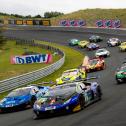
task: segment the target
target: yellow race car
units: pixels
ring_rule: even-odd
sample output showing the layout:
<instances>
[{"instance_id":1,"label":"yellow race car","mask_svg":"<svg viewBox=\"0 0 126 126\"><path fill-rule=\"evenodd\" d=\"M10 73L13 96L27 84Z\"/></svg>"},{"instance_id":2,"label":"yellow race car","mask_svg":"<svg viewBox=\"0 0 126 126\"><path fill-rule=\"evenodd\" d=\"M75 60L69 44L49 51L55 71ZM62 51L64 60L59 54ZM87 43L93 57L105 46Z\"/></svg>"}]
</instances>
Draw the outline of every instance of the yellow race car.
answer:
<instances>
[{"instance_id":1,"label":"yellow race car","mask_svg":"<svg viewBox=\"0 0 126 126\"><path fill-rule=\"evenodd\" d=\"M88 41L84 40L82 42L81 40L78 44L78 47L83 48L88 47L86 46L90 43Z\"/></svg>"},{"instance_id":2,"label":"yellow race car","mask_svg":"<svg viewBox=\"0 0 126 126\"><path fill-rule=\"evenodd\" d=\"M126 51L126 42L125 42L121 43L121 45L119 47L120 51Z\"/></svg>"},{"instance_id":3,"label":"yellow race car","mask_svg":"<svg viewBox=\"0 0 126 126\"><path fill-rule=\"evenodd\" d=\"M61 77L56 79L56 83L58 84L62 84L66 82L70 82L82 79L85 79L87 76L86 72L84 70L78 69L72 69L64 71Z\"/></svg>"}]
</instances>

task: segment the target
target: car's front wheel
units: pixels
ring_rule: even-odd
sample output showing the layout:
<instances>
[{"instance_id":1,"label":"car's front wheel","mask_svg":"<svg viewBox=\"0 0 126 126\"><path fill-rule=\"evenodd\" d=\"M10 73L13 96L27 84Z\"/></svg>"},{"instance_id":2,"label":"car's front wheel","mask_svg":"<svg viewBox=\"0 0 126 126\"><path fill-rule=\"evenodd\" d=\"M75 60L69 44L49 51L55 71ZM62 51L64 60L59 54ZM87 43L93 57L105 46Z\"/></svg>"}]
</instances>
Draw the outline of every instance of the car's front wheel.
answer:
<instances>
[{"instance_id":1,"label":"car's front wheel","mask_svg":"<svg viewBox=\"0 0 126 126\"><path fill-rule=\"evenodd\" d=\"M33 114L33 119L36 120L40 118L40 114L34 113Z\"/></svg>"}]
</instances>

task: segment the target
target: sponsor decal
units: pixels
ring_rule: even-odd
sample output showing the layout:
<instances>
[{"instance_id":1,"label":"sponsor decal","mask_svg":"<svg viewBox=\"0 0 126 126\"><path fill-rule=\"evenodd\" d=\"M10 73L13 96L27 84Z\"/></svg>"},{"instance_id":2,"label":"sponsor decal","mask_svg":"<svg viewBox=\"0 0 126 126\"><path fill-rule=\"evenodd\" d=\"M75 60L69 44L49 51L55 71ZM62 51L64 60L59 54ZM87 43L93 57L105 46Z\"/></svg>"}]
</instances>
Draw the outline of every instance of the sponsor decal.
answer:
<instances>
[{"instance_id":1,"label":"sponsor decal","mask_svg":"<svg viewBox=\"0 0 126 126\"><path fill-rule=\"evenodd\" d=\"M121 21L119 20L98 20L97 19L96 24L97 27L106 28L117 28L121 27Z\"/></svg>"},{"instance_id":2,"label":"sponsor decal","mask_svg":"<svg viewBox=\"0 0 126 126\"><path fill-rule=\"evenodd\" d=\"M11 61L10 59L11 63L12 64L24 64L39 63L48 63L52 62L52 55L50 54L35 54L37 55L32 55L18 56L11 56Z\"/></svg>"},{"instance_id":3,"label":"sponsor decal","mask_svg":"<svg viewBox=\"0 0 126 126\"><path fill-rule=\"evenodd\" d=\"M86 24L87 23L83 20L61 20L59 24L61 25L59 26L85 26Z\"/></svg>"}]
</instances>

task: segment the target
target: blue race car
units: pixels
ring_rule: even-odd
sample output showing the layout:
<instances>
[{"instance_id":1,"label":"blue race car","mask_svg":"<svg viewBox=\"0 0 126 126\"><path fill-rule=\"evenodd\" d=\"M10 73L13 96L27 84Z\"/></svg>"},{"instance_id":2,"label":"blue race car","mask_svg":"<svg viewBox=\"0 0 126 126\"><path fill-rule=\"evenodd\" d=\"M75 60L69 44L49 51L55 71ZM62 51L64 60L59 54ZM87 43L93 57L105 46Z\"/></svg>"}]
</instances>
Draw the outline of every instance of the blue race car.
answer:
<instances>
[{"instance_id":1,"label":"blue race car","mask_svg":"<svg viewBox=\"0 0 126 126\"><path fill-rule=\"evenodd\" d=\"M95 43L91 43L87 45L87 48L90 52L90 50L94 50L99 49L99 45Z\"/></svg>"},{"instance_id":2,"label":"blue race car","mask_svg":"<svg viewBox=\"0 0 126 126\"><path fill-rule=\"evenodd\" d=\"M37 119L43 117L49 116L62 113L69 113L79 111L93 102L97 101L101 99L102 94L100 86L97 82L87 82L81 81L79 82L73 82L61 85L56 86L51 89L48 90L42 97L38 98L38 99L34 104L33 108L34 116L33 114L33 119Z\"/></svg>"},{"instance_id":3,"label":"blue race car","mask_svg":"<svg viewBox=\"0 0 126 126\"><path fill-rule=\"evenodd\" d=\"M5 97L0 101L0 112L3 113L1 112L6 112L20 109L25 108L32 107L34 103L38 96L37 96L39 93L39 96L41 91L41 94L45 94L43 93L45 92L50 88L46 86L39 86L35 85L37 86L29 86L16 89L12 91Z\"/></svg>"}]
</instances>

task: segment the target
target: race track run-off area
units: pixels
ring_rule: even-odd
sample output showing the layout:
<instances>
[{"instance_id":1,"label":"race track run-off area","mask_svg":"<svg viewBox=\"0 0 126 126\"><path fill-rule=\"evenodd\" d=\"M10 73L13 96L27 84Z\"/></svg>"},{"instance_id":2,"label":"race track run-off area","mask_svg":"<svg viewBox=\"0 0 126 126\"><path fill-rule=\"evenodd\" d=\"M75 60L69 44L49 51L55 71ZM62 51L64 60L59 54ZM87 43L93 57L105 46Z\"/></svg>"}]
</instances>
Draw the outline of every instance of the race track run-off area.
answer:
<instances>
[{"instance_id":1,"label":"race track run-off area","mask_svg":"<svg viewBox=\"0 0 126 126\"><path fill-rule=\"evenodd\" d=\"M126 58L126 54L124 51L123 53L119 51L118 47L107 47L107 43L106 45L107 40L111 37L117 37L115 36L101 34L97 34L101 36L102 36L104 40L102 40L104 41L99 43L101 47L105 47L106 48L111 52L111 56L105 59L106 65L106 69L101 71L90 73L89 76L95 75L99 75L100 78L97 80L100 84L102 88L103 92L103 98L102 100L91 105L87 107L83 110L79 112L67 115L53 117L51 118L46 118L37 120L33 120L32 118L33 114L32 109L10 113L0 114L0 125L3 126L126 126L126 83L119 85L116 84L115 77L115 73L116 69L120 66L125 59ZM93 34L89 33L65 32L49 31L45 31L37 30L39 31L31 30L9 30L4 33L5 36L20 38L23 39L31 39L49 41L54 42L68 46L66 45L68 45L67 41L72 38L77 38L81 40L85 39L89 40L87 39ZM72 47L91 57L93 57L95 51L88 51L85 49L79 49L76 47ZM126 40L126 37L118 36L118 38L122 40Z\"/></svg>"}]
</instances>

